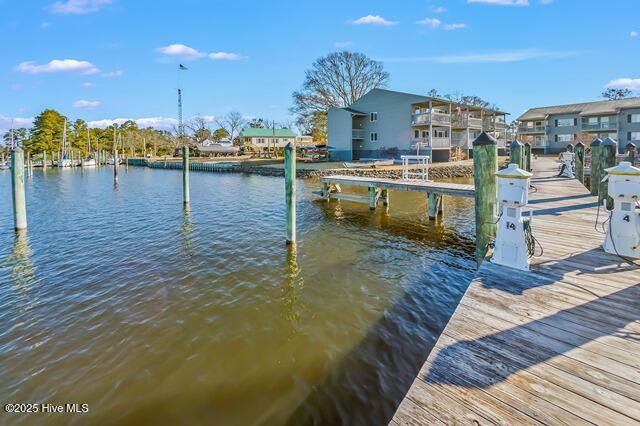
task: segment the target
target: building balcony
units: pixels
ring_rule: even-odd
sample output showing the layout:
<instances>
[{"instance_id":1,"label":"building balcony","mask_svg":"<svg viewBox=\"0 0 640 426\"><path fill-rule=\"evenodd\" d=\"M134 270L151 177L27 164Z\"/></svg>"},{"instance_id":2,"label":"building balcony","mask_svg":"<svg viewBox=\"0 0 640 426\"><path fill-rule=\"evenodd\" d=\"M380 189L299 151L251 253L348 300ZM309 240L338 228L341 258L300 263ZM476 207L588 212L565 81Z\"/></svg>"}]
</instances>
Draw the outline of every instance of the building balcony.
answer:
<instances>
[{"instance_id":1,"label":"building balcony","mask_svg":"<svg viewBox=\"0 0 640 426\"><path fill-rule=\"evenodd\" d=\"M449 126L451 122L451 118L450 114L433 111L431 112L427 109L420 109L413 112L412 117L412 125L416 126L425 125L434 125Z\"/></svg>"},{"instance_id":2,"label":"building balcony","mask_svg":"<svg viewBox=\"0 0 640 426\"><path fill-rule=\"evenodd\" d=\"M457 128L468 128L466 127L477 129L483 129L483 121L481 118L473 117L458 116L454 116L452 123L452 127Z\"/></svg>"},{"instance_id":3,"label":"building balcony","mask_svg":"<svg viewBox=\"0 0 640 426\"><path fill-rule=\"evenodd\" d=\"M429 138L411 138L411 148L414 149L419 146L421 148L444 149L449 149L451 146L450 138L446 137L435 137L430 140Z\"/></svg>"},{"instance_id":4,"label":"building balcony","mask_svg":"<svg viewBox=\"0 0 640 426\"><path fill-rule=\"evenodd\" d=\"M352 139L359 139L364 140L365 138L365 131L361 129L352 129Z\"/></svg>"},{"instance_id":5,"label":"building balcony","mask_svg":"<svg viewBox=\"0 0 640 426\"><path fill-rule=\"evenodd\" d=\"M581 129L587 131L610 130L617 130L617 126L618 126L617 122L607 122L591 123L587 123L583 122L581 125Z\"/></svg>"},{"instance_id":6,"label":"building balcony","mask_svg":"<svg viewBox=\"0 0 640 426\"><path fill-rule=\"evenodd\" d=\"M518 132L523 134L542 133L546 133L547 127L548 126L519 126L518 128Z\"/></svg>"}]
</instances>

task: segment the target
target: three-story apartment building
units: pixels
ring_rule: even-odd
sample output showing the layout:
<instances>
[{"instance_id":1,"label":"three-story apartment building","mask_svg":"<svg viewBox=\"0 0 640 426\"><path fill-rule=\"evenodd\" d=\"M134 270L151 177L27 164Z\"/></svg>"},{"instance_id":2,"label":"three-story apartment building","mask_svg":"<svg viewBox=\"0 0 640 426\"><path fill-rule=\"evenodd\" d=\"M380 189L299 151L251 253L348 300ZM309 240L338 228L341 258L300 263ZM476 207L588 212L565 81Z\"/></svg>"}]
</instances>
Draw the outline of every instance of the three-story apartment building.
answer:
<instances>
[{"instance_id":1,"label":"three-story apartment building","mask_svg":"<svg viewBox=\"0 0 640 426\"><path fill-rule=\"evenodd\" d=\"M532 108L519 117L518 138L523 143L528 142L532 144L532 151L542 153L557 153L563 151L568 144L574 144L579 141L588 146L597 137L602 139L610 137L617 141L619 151L623 153L628 142L640 143L640 97L619 100L603 101L544 107Z\"/></svg>"},{"instance_id":2,"label":"three-story apartment building","mask_svg":"<svg viewBox=\"0 0 640 426\"><path fill-rule=\"evenodd\" d=\"M351 105L344 108L331 108L328 113L328 142L332 158L347 160L367 158L396 158L400 155L413 154L431 154L433 161L449 161L452 150L458 147L468 152L472 147L473 140L483 131L490 133L497 139L501 150L505 150L507 133L506 118L507 113L490 109L458 104L449 100L380 89L373 89Z\"/></svg>"}]
</instances>

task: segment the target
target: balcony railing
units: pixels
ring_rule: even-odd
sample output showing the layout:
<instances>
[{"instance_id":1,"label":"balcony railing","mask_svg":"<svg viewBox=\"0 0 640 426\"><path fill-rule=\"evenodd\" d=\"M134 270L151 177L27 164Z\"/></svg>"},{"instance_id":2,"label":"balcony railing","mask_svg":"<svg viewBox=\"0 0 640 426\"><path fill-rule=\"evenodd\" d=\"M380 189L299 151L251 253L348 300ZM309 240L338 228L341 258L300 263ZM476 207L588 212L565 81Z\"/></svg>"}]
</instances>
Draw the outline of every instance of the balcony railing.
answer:
<instances>
[{"instance_id":1,"label":"balcony railing","mask_svg":"<svg viewBox=\"0 0 640 426\"><path fill-rule=\"evenodd\" d=\"M451 118L449 114L434 111L430 114L428 109L421 109L419 110L415 110L412 119L412 125L427 125L431 124L436 125L444 125L448 126L451 122Z\"/></svg>"},{"instance_id":2,"label":"balcony railing","mask_svg":"<svg viewBox=\"0 0 640 426\"><path fill-rule=\"evenodd\" d=\"M617 122L602 122L594 123L582 122L582 130L613 130L617 129Z\"/></svg>"},{"instance_id":3,"label":"balcony railing","mask_svg":"<svg viewBox=\"0 0 640 426\"><path fill-rule=\"evenodd\" d=\"M360 129L352 129L352 139L365 139L365 131Z\"/></svg>"},{"instance_id":4,"label":"balcony railing","mask_svg":"<svg viewBox=\"0 0 640 426\"><path fill-rule=\"evenodd\" d=\"M451 144L449 137L434 137L431 141L427 138L411 138L412 148L419 146L421 147L442 148L450 148Z\"/></svg>"},{"instance_id":5,"label":"balcony railing","mask_svg":"<svg viewBox=\"0 0 640 426\"><path fill-rule=\"evenodd\" d=\"M518 131L521 133L545 133L546 131L546 126L519 126Z\"/></svg>"},{"instance_id":6,"label":"balcony railing","mask_svg":"<svg viewBox=\"0 0 640 426\"><path fill-rule=\"evenodd\" d=\"M483 121L481 118L473 117L458 116L454 116L452 123L453 127L464 128L468 127L473 128L482 129L483 125Z\"/></svg>"}]
</instances>

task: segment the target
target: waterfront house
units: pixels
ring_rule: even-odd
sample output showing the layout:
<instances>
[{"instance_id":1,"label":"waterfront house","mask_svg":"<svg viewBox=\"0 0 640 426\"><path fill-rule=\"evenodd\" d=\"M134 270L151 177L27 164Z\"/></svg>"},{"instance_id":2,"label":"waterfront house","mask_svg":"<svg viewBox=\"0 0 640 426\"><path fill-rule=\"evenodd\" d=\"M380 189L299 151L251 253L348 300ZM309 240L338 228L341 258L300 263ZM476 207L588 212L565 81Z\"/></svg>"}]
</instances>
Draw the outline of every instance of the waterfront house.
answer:
<instances>
[{"instance_id":1,"label":"waterfront house","mask_svg":"<svg viewBox=\"0 0 640 426\"><path fill-rule=\"evenodd\" d=\"M629 142L640 143L640 98L628 98L630 99L612 100L533 108L528 110L519 117L518 138L523 143L529 142L532 146L532 151L540 153L557 153L563 151L568 144L573 144L579 141L588 146L597 137L602 139L610 137L618 142L618 148L620 152L624 152L625 147Z\"/></svg>"},{"instance_id":2,"label":"waterfront house","mask_svg":"<svg viewBox=\"0 0 640 426\"><path fill-rule=\"evenodd\" d=\"M332 158L346 160L369 158L397 158L401 155L418 153L431 155L434 161L450 161L452 152L459 148L468 155L473 141L483 130L497 138L500 151L504 153L507 137L506 112L457 103L444 99L381 89L373 89L351 105L344 108L331 108L328 113L328 141Z\"/></svg>"},{"instance_id":3,"label":"waterfront house","mask_svg":"<svg viewBox=\"0 0 640 426\"><path fill-rule=\"evenodd\" d=\"M246 149L259 152L263 151L267 151L274 148L284 148L287 144L291 142L295 143L296 139L296 135L292 130L288 129L253 128L249 127L244 129L243 129L239 136L241 141L242 146Z\"/></svg>"}]
</instances>

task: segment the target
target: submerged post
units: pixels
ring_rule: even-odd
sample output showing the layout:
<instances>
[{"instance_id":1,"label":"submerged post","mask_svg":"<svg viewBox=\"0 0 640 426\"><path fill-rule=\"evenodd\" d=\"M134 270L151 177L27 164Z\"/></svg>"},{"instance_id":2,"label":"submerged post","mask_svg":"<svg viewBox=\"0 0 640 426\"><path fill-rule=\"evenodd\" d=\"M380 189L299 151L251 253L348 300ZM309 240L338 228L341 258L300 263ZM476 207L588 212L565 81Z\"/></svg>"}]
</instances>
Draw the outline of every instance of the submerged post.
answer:
<instances>
[{"instance_id":1,"label":"submerged post","mask_svg":"<svg viewBox=\"0 0 640 426\"><path fill-rule=\"evenodd\" d=\"M475 212L476 234L476 259L478 267L486 255L488 244L492 241L496 234L496 215L497 191L496 174L498 170L497 151L497 141L485 132L483 132L473 141L473 156L475 191Z\"/></svg>"},{"instance_id":2,"label":"submerged post","mask_svg":"<svg viewBox=\"0 0 640 426\"><path fill-rule=\"evenodd\" d=\"M287 235L286 244L296 244L296 156L295 147L291 142L286 145L284 150L285 158L284 162L285 176L285 189L286 211L286 225Z\"/></svg>"},{"instance_id":3,"label":"submerged post","mask_svg":"<svg viewBox=\"0 0 640 426\"><path fill-rule=\"evenodd\" d=\"M599 168L601 172L601 179L605 177L605 169L616 166L617 160L617 142L609 137L607 137L600 146L600 164ZM613 210L613 199L608 196L608 182L602 182L598 181L601 186L600 189L599 203L606 199L606 205L608 210Z\"/></svg>"},{"instance_id":4,"label":"submerged post","mask_svg":"<svg viewBox=\"0 0 640 426\"><path fill-rule=\"evenodd\" d=\"M521 142L515 140L510 143L510 158L509 162L513 164L518 164L519 168L524 168L523 161L523 146Z\"/></svg>"},{"instance_id":5,"label":"submerged post","mask_svg":"<svg viewBox=\"0 0 640 426\"><path fill-rule=\"evenodd\" d=\"M584 157L585 147L582 142L578 142L575 146L575 171L576 177L580 183L584 184Z\"/></svg>"},{"instance_id":6,"label":"submerged post","mask_svg":"<svg viewBox=\"0 0 640 426\"><path fill-rule=\"evenodd\" d=\"M600 154L600 146L602 143L602 139L597 138L592 141L590 146L591 150L590 171L590 191L591 195L598 195L600 186L600 179L601 181L600 172L599 156Z\"/></svg>"},{"instance_id":7,"label":"submerged post","mask_svg":"<svg viewBox=\"0 0 640 426\"><path fill-rule=\"evenodd\" d=\"M632 166L635 166L636 148L635 144L631 142L626 145L628 157L627 155L627 161L631 163Z\"/></svg>"},{"instance_id":8,"label":"submerged post","mask_svg":"<svg viewBox=\"0 0 640 426\"><path fill-rule=\"evenodd\" d=\"M12 152L11 161L12 191L14 218L14 229L17 231L22 230L27 228L26 206L24 182L24 152L20 147L16 147Z\"/></svg>"},{"instance_id":9,"label":"submerged post","mask_svg":"<svg viewBox=\"0 0 640 426\"><path fill-rule=\"evenodd\" d=\"M183 202L184 206L188 206L190 202L189 176L189 147L185 144L182 149L183 159Z\"/></svg>"},{"instance_id":10,"label":"submerged post","mask_svg":"<svg viewBox=\"0 0 640 426\"><path fill-rule=\"evenodd\" d=\"M523 169L531 173L532 169L532 151L531 144L527 141L524 145L524 162L525 168Z\"/></svg>"}]
</instances>

